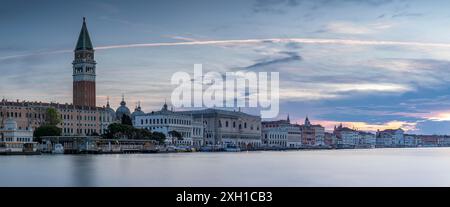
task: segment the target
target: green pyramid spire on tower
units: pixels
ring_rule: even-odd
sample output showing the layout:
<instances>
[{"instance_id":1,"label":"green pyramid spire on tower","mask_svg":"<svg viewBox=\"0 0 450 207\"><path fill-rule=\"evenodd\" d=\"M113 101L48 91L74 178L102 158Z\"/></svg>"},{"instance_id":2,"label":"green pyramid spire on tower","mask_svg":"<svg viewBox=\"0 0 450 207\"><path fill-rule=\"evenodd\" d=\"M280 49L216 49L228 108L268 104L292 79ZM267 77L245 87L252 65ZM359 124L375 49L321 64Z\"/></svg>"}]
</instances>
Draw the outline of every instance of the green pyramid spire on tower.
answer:
<instances>
[{"instance_id":1,"label":"green pyramid spire on tower","mask_svg":"<svg viewBox=\"0 0 450 207\"><path fill-rule=\"evenodd\" d=\"M85 17L83 17L83 23L82 27L78 40L75 50L93 50L92 42L91 42L87 28L86 24Z\"/></svg>"}]
</instances>

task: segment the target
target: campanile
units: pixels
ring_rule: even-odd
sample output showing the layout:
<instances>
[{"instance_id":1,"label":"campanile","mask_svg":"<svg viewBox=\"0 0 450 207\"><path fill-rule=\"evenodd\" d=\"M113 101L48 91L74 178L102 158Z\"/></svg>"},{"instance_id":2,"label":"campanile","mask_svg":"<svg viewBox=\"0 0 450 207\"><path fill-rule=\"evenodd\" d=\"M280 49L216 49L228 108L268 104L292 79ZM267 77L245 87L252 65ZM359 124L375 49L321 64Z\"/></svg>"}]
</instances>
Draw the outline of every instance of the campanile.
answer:
<instances>
[{"instance_id":1,"label":"campanile","mask_svg":"<svg viewBox=\"0 0 450 207\"><path fill-rule=\"evenodd\" d=\"M96 85L95 81L96 75L96 63L94 59L94 49L91 42L87 28L85 18L83 18L83 22L80 34L74 51L73 72L73 102L74 106L92 107L96 107Z\"/></svg>"}]
</instances>

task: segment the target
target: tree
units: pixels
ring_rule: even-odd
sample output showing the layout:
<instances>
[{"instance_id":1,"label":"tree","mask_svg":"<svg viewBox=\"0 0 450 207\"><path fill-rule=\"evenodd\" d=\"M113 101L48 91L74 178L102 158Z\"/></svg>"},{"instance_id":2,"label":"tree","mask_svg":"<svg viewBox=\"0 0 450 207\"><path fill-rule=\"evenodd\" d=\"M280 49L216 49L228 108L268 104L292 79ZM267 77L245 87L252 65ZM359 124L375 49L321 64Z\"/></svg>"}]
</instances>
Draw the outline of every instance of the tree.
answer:
<instances>
[{"instance_id":1,"label":"tree","mask_svg":"<svg viewBox=\"0 0 450 207\"><path fill-rule=\"evenodd\" d=\"M152 132L153 136L152 140L158 141L161 145L162 144L164 143L166 138L165 134L158 132L153 132L153 134Z\"/></svg>"},{"instance_id":2,"label":"tree","mask_svg":"<svg viewBox=\"0 0 450 207\"><path fill-rule=\"evenodd\" d=\"M130 139L132 135L134 129L132 126L123 124L115 123L111 124L108 127L107 133L104 134L104 137L110 139L114 139L123 138Z\"/></svg>"},{"instance_id":3,"label":"tree","mask_svg":"<svg viewBox=\"0 0 450 207\"><path fill-rule=\"evenodd\" d=\"M33 133L33 135L35 139L35 141L39 142L43 141L40 139L44 136L61 136L62 132L61 128L56 127L56 126L45 125L37 128Z\"/></svg>"},{"instance_id":4,"label":"tree","mask_svg":"<svg viewBox=\"0 0 450 207\"><path fill-rule=\"evenodd\" d=\"M61 136L62 132L62 129L56 126L62 122L59 112L54 108L48 108L46 112L45 121L44 125L41 126L37 128L36 129L33 133L33 138L34 136L35 141L39 142L43 141L40 139L44 136Z\"/></svg>"},{"instance_id":5,"label":"tree","mask_svg":"<svg viewBox=\"0 0 450 207\"><path fill-rule=\"evenodd\" d=\"M60 115L56 109L54 108L48 108L46 112L45 121L45 125L52 126L56 126L61 123L61 120Z\"/></svg>"},{"instance_id":6,"label":"tree","mask_svg":"<svg viewBox=\"0 0 450 207\"><path fill-rule=\"evenodd\" d=\"M121 119L121 122L122 124L132 126L132 121L130 117L128 115L124 114L123 115Z\"/></svg>"},{"instance_id":7,"label":"tree","mask_svg":"<svg viewBox=\"0 0 450 207\"><path fill-rule=\"evenodd\" d=\"M183 140L182 134L180 132L173 130L171 131L168 132L168 133L172 138L172 142L175 143L175 141L179 140Z\"/></svg>"},{"instance_id":8,"label":"tree","mask_svg":"<svg viewBox=\"0 0 450 207\"><path fill-rule=\"evenodd\" d=\"M144 139L153 140L157 141L162 144L165 141L166 137L163 133L156 132L152 132L146 129L138 129L128 125L116 123L114 123L109 125L107 131L103 136L103 138L108 139Z\"/></svg>"}]
</instances>

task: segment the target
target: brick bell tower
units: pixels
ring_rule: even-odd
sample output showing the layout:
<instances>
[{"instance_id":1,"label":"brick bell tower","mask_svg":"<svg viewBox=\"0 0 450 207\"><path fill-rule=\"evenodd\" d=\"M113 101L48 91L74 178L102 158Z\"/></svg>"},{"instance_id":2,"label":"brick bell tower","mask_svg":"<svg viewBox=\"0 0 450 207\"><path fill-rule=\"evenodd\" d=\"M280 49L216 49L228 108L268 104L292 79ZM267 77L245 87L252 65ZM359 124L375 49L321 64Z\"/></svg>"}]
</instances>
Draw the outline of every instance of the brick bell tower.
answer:
<instances>
[{"instance_id":1,"label":"brick bell tower","mask_svg":"<svg viewBox=\"0 0 450 207\"><path fill-rule=\"evenodd\" d=\"M96 62L94 59L94 49L91 42L87 28L85 19L83 16L83 22L80 34L74 51L73 72L73 102L74 106L91 107L96 107L96 85L95 81L96 75Z\"/></svg>"}]
</instances>

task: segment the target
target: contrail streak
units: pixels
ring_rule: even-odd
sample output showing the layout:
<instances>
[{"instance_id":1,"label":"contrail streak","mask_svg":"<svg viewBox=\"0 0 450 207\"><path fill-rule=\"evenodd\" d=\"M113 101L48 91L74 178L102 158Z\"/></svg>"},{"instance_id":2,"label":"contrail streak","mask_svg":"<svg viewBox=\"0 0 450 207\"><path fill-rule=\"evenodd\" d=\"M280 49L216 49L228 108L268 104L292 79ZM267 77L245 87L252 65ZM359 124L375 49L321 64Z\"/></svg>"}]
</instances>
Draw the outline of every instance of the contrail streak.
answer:
<instances>
[{"instance_id":1,"label":"contrail streak","mask_svg":"<svg viewBox=\"0 0 450 207\"><path fill-rule=\"evenodd\" d=\"M151 43L135 44L117 45L97 47L96 50L113 49L126 48L149 47L175 46L194 45L215 45L238 44L255 44L272 42L273 43L290 43L319 44L351 45L360 46L379 46L383 45L400 46L427 47L437 47L450 48L450 44L444 43L432 43L412 42L390 41L381 41L359 40L332 39L319 39L297 38L272 38L268 39L255 39L233 40L223 40L201 41L178 42L170 43Z\"/></svg>"},{"instance_id":2,"label":"contrail streak","mask_svg":"<svg viewBox=\"0 0 450 207\"><path fill-rule=\"evenodd\" d=\"M41 51L32 53L22 54L7 56L0 57L0 60L14 59L17 58L28 57L42 55L48 55L57 54L73 52L73 50L56 50L54 51Z\"/></svg>"},{"instance_id":3,"label":"contrail streak","mask_svg":"<svg viewBox=\"0 0 450 207\"><path fill-rule=\"evenodd\" d=\"M112 49L133 48L155 47L178 46L184 46L207 45L230 45L251 44L274 43L291 43L314 44L348 45L359 46L394 46L417 47L421 47L450 48L450 43L437 43L415 42L389 41L356 40L346 39L325 39L303 38L269 38L267 39L252 39L230 40L217 40L195 41L176 42L158 43L125 44L121 45L100 46L95 48L97 50L107 50ZM2 60L39 55L57 54L62 53L72 52L72 50L58 50L60 51L43 52L39 52L27 54L8 56L0 57L0 60Z\"/></svg>"}]
</instances>

